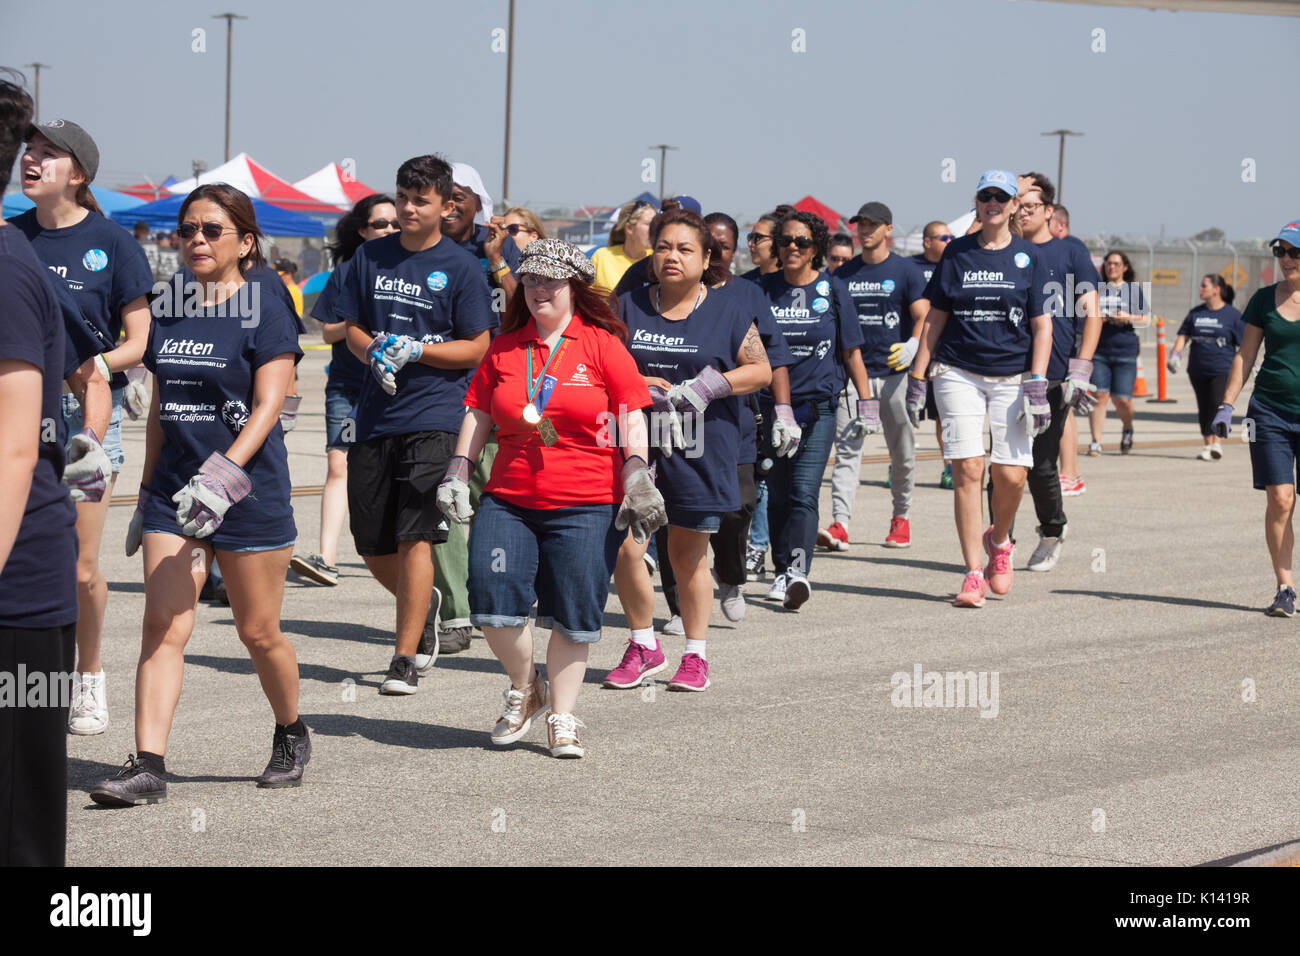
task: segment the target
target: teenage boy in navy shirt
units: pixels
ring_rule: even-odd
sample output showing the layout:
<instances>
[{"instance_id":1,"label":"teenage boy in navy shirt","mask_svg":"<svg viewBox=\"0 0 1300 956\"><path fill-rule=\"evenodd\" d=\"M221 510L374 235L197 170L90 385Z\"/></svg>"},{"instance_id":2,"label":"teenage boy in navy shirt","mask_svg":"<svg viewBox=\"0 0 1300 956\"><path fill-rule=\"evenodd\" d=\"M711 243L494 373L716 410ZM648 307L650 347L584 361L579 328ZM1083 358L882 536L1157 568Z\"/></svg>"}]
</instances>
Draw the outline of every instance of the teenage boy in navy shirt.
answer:
<instances>
[{"instance_id":1,"label":"teenage boy in navy shirt","mask_svg":"<svg viewBox=\"0 0 1300 956\"><path fill-rule=\"evenodd\" d=\"M396 596L396 650L380 693L414 694L420 672L429 672L438 654L436 635L424 635L434 581L431 545L447 541L449 527L434 498L454 450L470 376L486 352L498 318L491 308L488 286L477 258L441 233L441 220L452 210L452 169L441 157L430 155L407 160L397 171L396 204L402 231L361 245L351 261L347 278L335 303L335 314L346 321L348 347L371 368L356 407L356 441L348 453L348 494L351 529L357 549L376 579Z\"/></svg>"}]
</instances>

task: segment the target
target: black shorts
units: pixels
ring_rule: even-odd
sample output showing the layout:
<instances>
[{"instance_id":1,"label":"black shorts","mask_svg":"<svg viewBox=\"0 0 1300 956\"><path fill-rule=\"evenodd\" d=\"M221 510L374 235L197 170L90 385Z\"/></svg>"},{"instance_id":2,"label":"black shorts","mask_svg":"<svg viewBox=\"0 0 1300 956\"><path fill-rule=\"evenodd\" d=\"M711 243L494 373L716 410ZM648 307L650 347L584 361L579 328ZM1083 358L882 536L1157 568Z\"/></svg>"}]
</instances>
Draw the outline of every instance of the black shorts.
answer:
<instances>
[{"instance_id":1,"label":"black shorts","mask_svg":"<svg viewBox=\"0 0 1300 956\"><path fill-rule=\"evenodd\" d=\"M435 494L454 451L457 434L440 431L423 431L379 437L356 443L348 449L348 500L351 530L357 553L363 556L382 556L396 553L400 541L427 541L433 544L446 543L449 532L449 521L436 505Z\"/></svg>"},{"instance_id":2,"label":"black shorts","mask_svg":"<svg viewBox=\"0 0 1300 956\"><path fill-rule=\"evenodd\" d=\"M927 389L926 402L925 406L926 418L933 421L938 422L940 418L935 397L933 383L930 383Z\"/></svg>"}]
</instances>

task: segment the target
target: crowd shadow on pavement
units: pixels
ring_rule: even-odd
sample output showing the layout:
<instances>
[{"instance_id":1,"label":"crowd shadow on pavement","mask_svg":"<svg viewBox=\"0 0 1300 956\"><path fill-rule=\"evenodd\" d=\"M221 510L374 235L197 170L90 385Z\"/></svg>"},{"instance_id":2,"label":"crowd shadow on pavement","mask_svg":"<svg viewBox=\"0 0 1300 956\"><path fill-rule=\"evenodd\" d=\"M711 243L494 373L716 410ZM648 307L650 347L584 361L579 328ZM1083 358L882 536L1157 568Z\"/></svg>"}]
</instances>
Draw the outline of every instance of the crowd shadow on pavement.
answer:
<instances>
[{"instance_id":1,"label":"crowd shadow on pavement","mask_svg":"<svg viewBox=\"0 0 1300 956\"><path fill-rule=\"evenodd\" d=\"M452 727L424 721L376 718L353 714L323 714L303 714L302 717L314 735L332 737L360 737L375 743L407 748L441 750L460 749L491 751L499 749L491 745L488 730Z\"/></svg>"},{"instance_id":2,"label":"crowd shadow on pavement","mask_svg":"<svg viewBox=\"0 0 1300 956\"><path fill-rule=\"evenodd\" d=\"M1103 600L1120 601L1134 600L1160 604L1177 605L1258 613L1263 613L1263 607L1252 606L1193 598L1180 595L1163 595L1077 589L1055 589L1050 593L1062 595L1073 595L1098 598Z\"/></svg>"}]
</instances>

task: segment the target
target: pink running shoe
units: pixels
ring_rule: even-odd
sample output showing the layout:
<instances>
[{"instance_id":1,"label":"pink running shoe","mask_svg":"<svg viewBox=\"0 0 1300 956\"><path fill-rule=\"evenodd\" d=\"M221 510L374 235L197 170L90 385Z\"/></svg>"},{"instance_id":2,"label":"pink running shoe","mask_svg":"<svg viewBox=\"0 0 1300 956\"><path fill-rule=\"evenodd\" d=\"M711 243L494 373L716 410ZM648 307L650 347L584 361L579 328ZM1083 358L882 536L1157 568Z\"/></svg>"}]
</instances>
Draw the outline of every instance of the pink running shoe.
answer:
<instances>
[{"instance_id":1,"label":"pink running shoe","mask_svg":"<svg viewBox=\"0 0 1300 956\"><path fill-rule=\"evenodd\" d=\"M629 641L620 665L608 674L603 683L603 687L615 689L630 689L639 686L643 681L664 670L667 666L666 659L661 646L651 649L646 648L634 641Z\"/></svg>"},{"instance_id":2,"label":"pink running shoe","mask_svg":"<svg viewBox=\"0 0 1300 956\"><path fill-rule=\"evenodd\" d=\"M668 691L693 691L698 692L706 690L710 685L708 675L708 664L705 659L694 653L685 653L677 671L668 684Z\"/></svg>"},{"instance_id":3,"label":"pink running shoe","mask_svg":"<svg viewBox=\"0 0 1300 956\"><path fill-rule=\"evenodd\" d=\"M992 525L984 533L983 542L990 559L985 569L985 576L992 594L1006 595L1011 588L1013 575L1012 560L1014 545L1010 541L1005 547L995 548L992 536Z\"/></svg>"},{"instance_id":4,"label":"pink running shoe","mask_svg":"<svg viewBox=\"0 0 1300 956\"><path fill-rule=\"evenodd\" d=\"M954 600L953 604L958 607L980 608L984 606L988 587L984 577L983 569L977 569L968 572L964 579L961 591Z\"/></svg>"}]
</instances>

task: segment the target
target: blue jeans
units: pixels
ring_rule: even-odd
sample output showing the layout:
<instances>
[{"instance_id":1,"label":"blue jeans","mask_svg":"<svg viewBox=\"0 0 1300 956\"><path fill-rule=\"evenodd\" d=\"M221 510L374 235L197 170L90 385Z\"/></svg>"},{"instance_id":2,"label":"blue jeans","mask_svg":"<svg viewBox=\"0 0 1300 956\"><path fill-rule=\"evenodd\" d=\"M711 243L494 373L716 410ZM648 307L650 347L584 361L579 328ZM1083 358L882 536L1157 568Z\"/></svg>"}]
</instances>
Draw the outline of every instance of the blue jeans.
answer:
<instances>
[{"instance_id":1,"label":"blue jeans","mask_svg":"<svg viewBox=\"0 0 1300 956\"><path fill-rule=\"evenodd\" d=\"M797 415L802 431L802 439L794 458L777 457L766 478L769 496L768 507L773 563L777 573L793 572L804 575L809 573L819 527L819 495L835 436L835 399L829 398L814 404L818 418L806 422Z\"/></svg>"},{"instance_id":2,"label":"blue jeans","mask_svg":"<svg viewBox=\"0 0 1300 956\"><path fill-rule=\"evenodd\" d=\"M343 437L343 430L345 422L351 415L359 397L359 389L354 389L345 385L327 384L325 391L325 407L327 450L332 449L347 450L353 443L351 437L354 432L350 430L348 439Z\"/></svg>"},{"instance_id":3,"label":"blue jeans","mask_svg":"<svg viewBox=\"0 0 1300 956\"><path fill-rule=\"evenodd\" d=\"M469 537L468 591L471 623L477 627L518 627L526 624L535 601L539 626L552 619L554 631L579 644L599 641L610 580L625 533L614 528L618 504L600 504L557 509L531 509L518 506L486 493L482 498Z\"/></svg>"},{"instance_id":4,"label":"blue jeans","mask_svg":"<svg viewBox=\"0 0 1300 956\"><path fill-rule=\"evenodd\" d=\"M770 544L768 512L768 490L766 480L759 478L756 482L756 504L750 527L749 540L749 547L755 550L766 552Z\"/></svg>"},{"instance_id":5,"label":"blue jeans","mask_svg":"<svg viewBox=\"0 0 1300 956\"><path fill-rule=\"evenodd\" d=\"M102 445L111 462L114 475L120 473L125 459L124 452L121 442L121 422L123 416L125 387L111 389L112 408L109 426L106 435L102 436ZM80 405L72 394L63 394L62 399L62 411L68 439L83 430L85 426Z\"/></svg>"}]
</instances>

